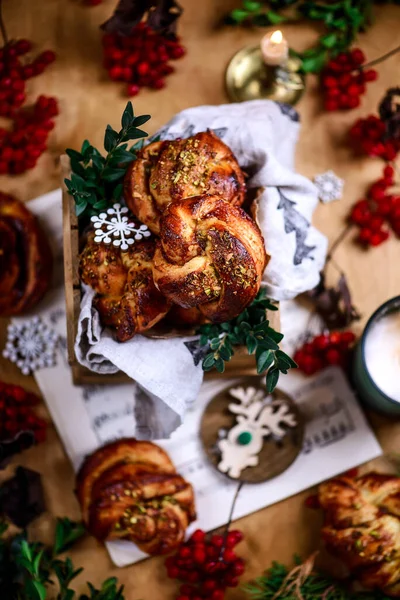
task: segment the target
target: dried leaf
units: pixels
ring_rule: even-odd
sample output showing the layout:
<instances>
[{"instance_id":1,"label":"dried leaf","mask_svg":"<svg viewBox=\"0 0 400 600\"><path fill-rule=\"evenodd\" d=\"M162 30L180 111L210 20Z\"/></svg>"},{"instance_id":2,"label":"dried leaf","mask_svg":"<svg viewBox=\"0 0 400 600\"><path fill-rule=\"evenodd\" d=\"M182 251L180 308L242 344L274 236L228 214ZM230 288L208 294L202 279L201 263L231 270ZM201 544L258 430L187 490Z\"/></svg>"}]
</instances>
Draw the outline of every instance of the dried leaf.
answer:
<instances>
[{"instance_id":1,"label":"dried leaf","mask_svg":"<svg viewBox=\"0 0 400 600\"><path fill-rule=\"evenodd\" d=\"M317 287L306 294L315 305L316 312L323 318L328 328L332 329L345 327L349 325L354 321L359 319L360 315L358 311L352 303L350 290L345 275L341 274L336 287L326 287L325 275L321 274L320 282Z\"/></svg>"},{"instance_id":2,"label":"dried leaf","mask_svg":"<svg viewBox=\"0 0 400 600\"><path fill-rule=\"evenodd\" d=\"M35 441L34 434L30 431L21 431L12 439L4 441L0 441L0 469L5 467L9 461L13 456L34 445Z\"/></svg>"},{"instance_id":3,"label":"dried leaf","mask_svg":"<svg viewBox=\"0 0 400 600\"><path fill-rule=\"evenodd\" d=\"M148 24L153 30L175 35L177 28L177 22L183 11L182 7L174 0L160 0L152 5L154 6L150 11L148 17Z\"/></svg>"},{"instance_id":4,"label":"dried leaf","mask_svg":"<svg viewBox=\"0 0 400 600\"><path fill-rule=\"evenodd\" d=\"M130 35L133 29L143 18L147 12L147 23L153 30L162 32L166 34L175 34L176 30L177 22L183 11L182 7L174 0L120 0L111 18L101 25L102 29L109 33L118 33L122 35Z\"/></svg>"},{"instance_id":5,"label":"dried leaf","mask_svg":"<svg viewBox=\"0 0 400 600\"><path fill-rule=\"evenodd\" d=\"M379 106L379 113L381 120L385 123L386 127L387 136L392 139L400 140L400 87L396 87L388 89L382 101Z\"/></svg>"},{"instance_id":6,"label":"dried leaf","mask_svg":"<svg viewBox=\"0 0 400 600\"><path fill-rule=\"evenodd\" d=\"M21 467L17 467L15 476L3 483L0 489L0 510L18 527L24 528L32 521L45 511L45 506L43 489L40 474L32 470Z\"/></svg>"}]
</instances>

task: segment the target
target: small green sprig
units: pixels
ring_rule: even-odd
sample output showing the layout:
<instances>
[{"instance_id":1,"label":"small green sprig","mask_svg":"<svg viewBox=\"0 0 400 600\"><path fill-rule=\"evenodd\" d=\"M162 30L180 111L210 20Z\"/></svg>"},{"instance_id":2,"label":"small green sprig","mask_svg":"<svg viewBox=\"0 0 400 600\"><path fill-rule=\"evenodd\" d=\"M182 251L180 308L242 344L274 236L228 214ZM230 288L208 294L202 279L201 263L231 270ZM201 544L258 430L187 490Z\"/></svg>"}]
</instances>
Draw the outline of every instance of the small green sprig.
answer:
<instances>
[{"instance_id":1,"label":"small green sprig","mask_svg":"<svg viewBox=\"0 0 400 600\"><path fill-rule=\"evenodd\" d=\"M139 127L150 119L150 115L135 116L132 103L128 102L121 118L121 128L119 133L108 124L105 132L104 143L104 148L107 153L105 157L85 139L80 152L68 148L66 152L70 159L71 167L71 178L64 180L69 193L73 196L76 204L76 213L78 217L94 215L107 208L111 203L120 200L123 190L123 180L127 167L136 157L136 152L143 146L143 139L129 148L127 142L131 140L145 138L148 134Z\"/></svg>"},{"instance_id":2,"label":"small green sprig","mask_svg":"<svg viewBox=\"0 0 400 600\"><path fill-rule=\"evenodd\" d=\"M52 547L47 547L40 543L27 541L26 532L7 539L4 535L7 529L7 525L0 522L0 598L10 600L86 600L124 600L123 586L119 586L116 578L110 578L103 582L100 589L96 589L92 584L88 583L89 594L78 594L70 586L74 579L82 572L82 568L75 569L72 560L68 557L61 559L57 557L67 549L84 534L85 530L82 524L65 518L57 520L54 543ZM55 584L58 592L52 592Z\"/></svg>"},{"instance_id":3,"label":"small green sprig","mask_svg":"<svg viewBox=\"0 0 400 600\"><path fill-rule=\"evenodd\" d=\"M123 590L123 586L118 587L118 580L115 578L109 578L104 582L99 590L95 589L89 582L88 586L90 591L90 595L84 595L80 596L79 600L124 600Z\"/></svg>"},{"instance_id":4,"label":"small green sprig","mask_svg":"<svg viewBox=\"0 0 400 600\"><path fill-rule=\"evenodd\" d=\"M266 380L267 391L271 393L276 387L280 373L286 374L290 368L296 368L297 364L285 353L278 347L284 336L270 327L269 321L266 317L266 310L275 311L279 309L266 297L266 291L262 289L249 307L233 320L219 324L205 324L199 327L200 338L199 342L201 346L208 346L209 350L203 359L202 367L205 372L215 368L221 374L225 369L225 363L231 360L234 353L234 347L245 346L249 354L255 354L257 372L261 374L267 371Z\"/></svg>"},{"instance_id":5,"label":"small green sprig","mask_svg":"<svg viewBox=\"0 0 400 600\"><path fill-rule=\"evenodd\" d=\"M85 534L85 528L83 522L76 522L72 521L68 518L59 518L56 525L54 546L53 551L55 555L61 554L67 550L79 539Z\"/></svg>"}]
</instances>

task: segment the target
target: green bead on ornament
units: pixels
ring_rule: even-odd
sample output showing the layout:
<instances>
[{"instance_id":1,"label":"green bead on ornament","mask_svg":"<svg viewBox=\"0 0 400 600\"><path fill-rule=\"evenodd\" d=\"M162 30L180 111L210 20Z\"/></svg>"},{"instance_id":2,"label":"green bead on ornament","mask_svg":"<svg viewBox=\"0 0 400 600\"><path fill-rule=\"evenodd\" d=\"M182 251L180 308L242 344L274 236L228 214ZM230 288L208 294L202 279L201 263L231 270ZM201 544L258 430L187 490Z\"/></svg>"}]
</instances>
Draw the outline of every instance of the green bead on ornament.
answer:
<instances>
[{"instance_id":1,"label":"green bead on ornament","mask_svg":"<svg viewBox=\"0 0 400 600\"><path fill-rule=\"evenodd\" d=\"M245 445L243 446L250 444L253 438L252 434L251 433L246 431L247 432L243 432L238 436L237 441L240 445Z\"/></svg>"}]
</instances>

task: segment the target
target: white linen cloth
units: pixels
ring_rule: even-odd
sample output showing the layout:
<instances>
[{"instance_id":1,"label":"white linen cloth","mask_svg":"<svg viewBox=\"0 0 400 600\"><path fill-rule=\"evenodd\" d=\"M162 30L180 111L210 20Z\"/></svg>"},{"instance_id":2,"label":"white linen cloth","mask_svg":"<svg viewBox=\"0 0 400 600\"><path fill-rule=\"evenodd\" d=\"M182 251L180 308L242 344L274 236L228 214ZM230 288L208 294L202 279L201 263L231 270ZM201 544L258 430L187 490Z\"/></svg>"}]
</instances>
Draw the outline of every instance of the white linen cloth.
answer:
<instances>
[{"instance_id":1,"label":"white linen cloth","mask_svg":"<svg viewBox=\"0 0 400 600\"><path fill-rule=\"evenodd\" d=\"M309 223L318 200L316 190L311 181L294 172L294 153L299 130L299 120L297 112L289 106L268 101L253 101L219 106L201 106L184 110L156 133L154 138L167 139L184 138L210 128L232 149L240 165L249 176L247 183L248 188L265 188L256 201L256 218L264 237L267 251L271 258L263 277L263 283L270 297L279 300L291 298L316 286L325 260L328 240ZM81 306L81 312L75 348L77 358L81 364L98 373L113 373L122 369L152 398L159 422L164 424L163 436L167 437L181 422L186 409L197 397L203 377L199 355L190 344L190 339L178 339L156 340L138 336L123 344L116 342L110 331L101 327L97 311L92 306L94 292L85 286Z\"/></svg>"}]
</instances>

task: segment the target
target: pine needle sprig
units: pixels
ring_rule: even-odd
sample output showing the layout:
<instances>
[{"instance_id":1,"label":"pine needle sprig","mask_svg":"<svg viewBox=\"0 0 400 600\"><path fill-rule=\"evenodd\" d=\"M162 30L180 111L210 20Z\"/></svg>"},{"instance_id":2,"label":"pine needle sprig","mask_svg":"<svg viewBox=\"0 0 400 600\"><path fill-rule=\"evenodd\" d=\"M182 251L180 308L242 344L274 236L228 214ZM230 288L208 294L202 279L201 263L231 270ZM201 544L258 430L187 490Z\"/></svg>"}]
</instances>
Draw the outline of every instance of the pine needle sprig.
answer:
<instances>
[{"instance_id":1,"label":"pine needle sprig","mask_svg":"<svg viewBox=\"0 0 400 600\"><path fill-rule=\"evenodd\" d=\"M202 324L199 329L200 336L199 345L209 349L203 358L202 367L204 371L209 371L215 368L220 373L225 371L225 362L229 362L234 354L234 347L245 346L250 355L254 354L258 373L262 374L266 371L266 383L268 394L274 390L278 382L280 373L286 374L290 368L296 368L297 364L285 353L280 349L279 344L283 340L283 335L272 328L267 317L267 311L275 311L279 309L266 296L265 290L261 289L256 298L249 307L242 312L238 317L227 322L219 324Z\"/></svg>"},{"instance_id":2,"label":"pine needle sprig","mask_svg":"<svg viewBox=\"0 0 400 600\"><path fill-rule=\"evenodd\" d=\"M121 118L121 128L118 132L108 125L105 132L104 143L104 148L107 153L105 157L85 139L80 152L68 148L66 152L70 159L71 167L71 177L64 180L69 193L74 198L76 206L76 213L78 217L95 215L120 199L123 191L123 178L130 163L136 159L136 154L143 144L143 140L148 134L139 127L151 119L150 115L135 116L132 103L128 102ZM128 142L135 139L140 140L128 149Z\"/></svg>"}]
</instances>

